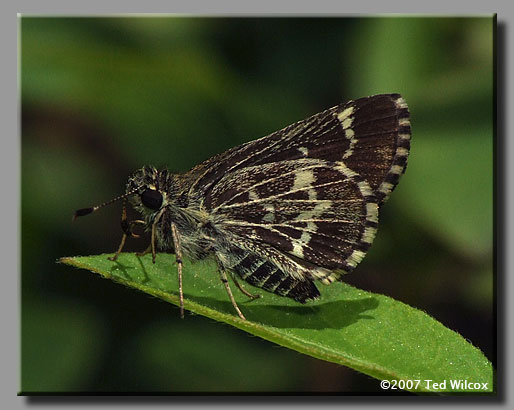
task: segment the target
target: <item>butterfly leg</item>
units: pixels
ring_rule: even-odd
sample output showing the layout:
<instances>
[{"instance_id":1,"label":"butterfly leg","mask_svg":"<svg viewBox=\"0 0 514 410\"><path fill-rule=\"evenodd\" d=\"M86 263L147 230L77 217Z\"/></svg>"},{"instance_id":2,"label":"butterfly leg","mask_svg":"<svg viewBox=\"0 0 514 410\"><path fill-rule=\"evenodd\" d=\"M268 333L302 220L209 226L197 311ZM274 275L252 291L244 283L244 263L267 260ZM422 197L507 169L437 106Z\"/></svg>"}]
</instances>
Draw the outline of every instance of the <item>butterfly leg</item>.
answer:
<instances>
[{"instance_id":1,"label":"butterfly leg","mask_svg":"<svg viewBox=\"0 0 514 410\"><path fill-rule=\"evenodd\" d=\"M236 286L241 292L252 300L260 298L263 295L259 294L252 294L246 290L244 288L237 280L235 276L236 275L231 275L231 277L234 282Z\"/></svg>"},{"instance_id":2,"label":"butterfly leg","mask_svg":"<svg viewBox=\"0 0 514 410\"><path fill-rule=\"evenodd\" d=\"M229 285L227 276L225 271L220 265L220 267L219 271L221 280L224 285L228 295L234 307L238 314L241 319L246 320L245 316L243 315L236 302L233 295Z\"/></svg>"},{"instance_id":3,"label":"butterfly leg","mask_svg":"<svg viewBox=\"0 0 514 410\"><path fill-rule=\"evenodd\" d=\"M183 296L182 273L183 264L182 257L182 252L180 244L180 236L175 224L173 222L171 225L171 229L175 250L176 259L178 275L179 289L179 296L180 312L181 318L184 318L184 300Z\"/></svg>"},{"instance_id":4,"label":"butterfly leg","mask_svg":"<svg viewBox=\"0 0 514 410\"><path fill-rule=\"evenodd\" d=\"M126 240L128 236L136 238L140 236L133 233L133 225L143 225L146 223L141 220L135 220L128 222L127 219L126 209L125 202L123 205L121 219L121 225L123 232L122 240L117 251L113 256L108 258L109 260L114 261L118 258L125 244Z\"/></svg>"}]
</instances>

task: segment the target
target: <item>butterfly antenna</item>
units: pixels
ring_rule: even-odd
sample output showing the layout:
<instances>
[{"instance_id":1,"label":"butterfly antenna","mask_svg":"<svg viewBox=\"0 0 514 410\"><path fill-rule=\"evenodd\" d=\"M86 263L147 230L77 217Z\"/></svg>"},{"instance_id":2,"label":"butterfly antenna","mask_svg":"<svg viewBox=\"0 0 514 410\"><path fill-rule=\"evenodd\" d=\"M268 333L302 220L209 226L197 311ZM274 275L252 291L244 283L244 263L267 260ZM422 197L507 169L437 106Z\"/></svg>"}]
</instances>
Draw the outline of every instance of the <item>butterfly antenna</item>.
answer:
<instances>
[{"instance_id":1,"label":"butterfly antenna","mask_svg":"<svg viewBox=\"0 0 514 410\"><path fill-rule=\"evenodd\" d=\"M101 208L102 208L127 197L134 194L139 190L137 188L129 192L119 196L113 199L99 205L87 208L83 208L76 211L75 212L72 218L72 221L75 221L76 218L84 216L96 211Z\"/></svg>"}]
</instances>

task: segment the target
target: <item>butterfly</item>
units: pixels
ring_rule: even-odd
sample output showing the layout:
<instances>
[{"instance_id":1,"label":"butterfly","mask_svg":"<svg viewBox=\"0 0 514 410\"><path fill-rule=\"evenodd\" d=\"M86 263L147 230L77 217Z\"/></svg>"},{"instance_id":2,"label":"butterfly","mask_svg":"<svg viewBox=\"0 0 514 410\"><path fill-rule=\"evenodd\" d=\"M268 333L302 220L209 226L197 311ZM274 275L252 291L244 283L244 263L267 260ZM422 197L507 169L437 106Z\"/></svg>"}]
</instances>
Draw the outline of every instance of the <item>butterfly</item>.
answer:
<instances>
[{"instance_id":1,"label":"butterfly","mask_svg":"<svg viewBox=\"0 0 514 410\"><path fill-rule=\"evenodd\" d=\"M184 313L182 270L184 255L194 261L210 257L216 260L221 281L239 317L245 319L233 296L228 277L249 298L259 297L245 290L239 279L259 288L303 303L321 297L315 281L327 284L339 280L357 266L370 247L377 232L379 209L386 201L405 171L410 148L411 130L409 108L400 94L382 94L353 100L333 107L264 137L233 148L207 160L183 174L172 173L165 169L143 167L130 176L124 194L98 206L76 210L74 218L86 215L119 200L123 201L121 222L123 233L121 244L111 260L115 260L122 251L127 237L136 237L134 227L141 226L152 235L150 245L140 256L150 252L155 263L157 250L173 251L176 255L181 317ZM126 211L127 202L141 215L141 219L128 221Z\"/></svg>"}]
</instances>

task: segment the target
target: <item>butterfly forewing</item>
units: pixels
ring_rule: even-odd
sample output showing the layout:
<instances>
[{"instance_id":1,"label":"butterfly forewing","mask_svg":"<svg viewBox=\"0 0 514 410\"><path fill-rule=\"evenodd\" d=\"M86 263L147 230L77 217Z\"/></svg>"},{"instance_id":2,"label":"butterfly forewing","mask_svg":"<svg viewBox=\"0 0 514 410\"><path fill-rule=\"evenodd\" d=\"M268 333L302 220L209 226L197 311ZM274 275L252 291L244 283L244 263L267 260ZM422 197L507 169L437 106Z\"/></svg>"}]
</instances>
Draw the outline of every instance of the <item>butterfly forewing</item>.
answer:
<instances>
[{"instance_id":1,"label":"butterfly forewing","mask_svg":"<svg viewBox=\"0 0 514 410\"><path fill-rule=\"evenodd\" d=\"M351 149L346 151L343 155L343 163L363 177L374 191L380 204L386 200L398 182L400 175L404 173L410 148L410 138L411 134L409 112L406 103L399 94L391 94L362 98L347 104L345 109L338 116L345 126L345 135L351 139Z\"/></svg>"},{"instance_id":2,"label":"butterfly forewing","mask_svg":"<svg viewBox=\"0 0 514 410\"><path fill-rule=\"evenodd\" d=\"M260 139L235 148L215 158L211 165L203 168L195 186L203 188L203 204L218 222L218 227L239 242L241 247L267 258L275 252L280 258L292 262L279 265L280 271L298 280L321 280L327 284L353 269L362 259L373 241L378 223L378 208L393 190L405 168L410 146L410 125L407 105L398 93L363 98L334 107ZM265 264L257 274L246 270L242 278L259 287Z\"/></svg>"},{"instance_id":3,"label":"butterfly forewing","mask_svg":"<svg viewBox=\"0 0 514 410\"><path fill-rule=\"evenodd\" d=\"M338 105L257 140L236 147L210 159L196 169L196 180L192 185L192 189L207 192L224 176L241 168L287 160L292 160L304 158L319 159L335 162L342 162L363 177L374 191L380 203L385 201L398 182L399 177L405 170L410 147L410 137L411 133L408 107L403 98L398 94L386 94L362 98Z\"/></svg>"}]
</instances>

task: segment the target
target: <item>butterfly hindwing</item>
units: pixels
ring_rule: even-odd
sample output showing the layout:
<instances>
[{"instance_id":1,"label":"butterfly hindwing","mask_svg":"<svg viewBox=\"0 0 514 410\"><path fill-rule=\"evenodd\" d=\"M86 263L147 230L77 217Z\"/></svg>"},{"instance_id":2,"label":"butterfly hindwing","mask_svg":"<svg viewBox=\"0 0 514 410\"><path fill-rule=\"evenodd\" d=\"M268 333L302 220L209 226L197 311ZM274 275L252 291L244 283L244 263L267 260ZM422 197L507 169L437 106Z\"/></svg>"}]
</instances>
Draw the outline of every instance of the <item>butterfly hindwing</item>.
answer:
<instances>
[{"instance_id":1,"label":"butterfly hindwing","mask_svg":"<svg viewBox=\"0 0 514 410\"><path fill-rule=\"evenodd\" d=\"M210 211L219 218L219 229L254 243L250 248L260 250L263 244L267 244L296 262L295 270L306 271L301 274L309 278L330 282L338 278L342 272L350 272L363 257L375 235L377 223L377 204L369 185L358 175L341 164L309 159L301 159L245 168L221 180L219 186L227 189L213 189L209 203L215 206Z\"/></svg>"}]
</instances>

